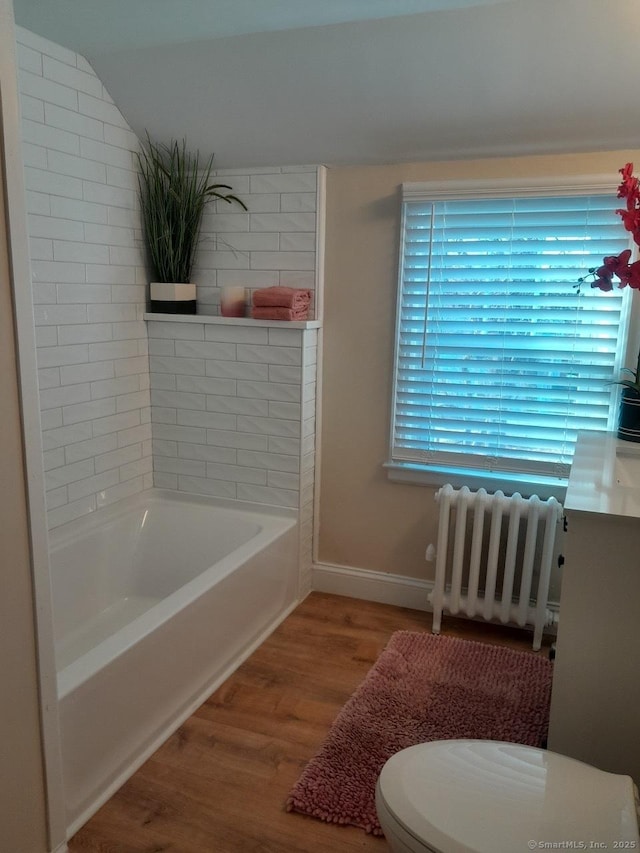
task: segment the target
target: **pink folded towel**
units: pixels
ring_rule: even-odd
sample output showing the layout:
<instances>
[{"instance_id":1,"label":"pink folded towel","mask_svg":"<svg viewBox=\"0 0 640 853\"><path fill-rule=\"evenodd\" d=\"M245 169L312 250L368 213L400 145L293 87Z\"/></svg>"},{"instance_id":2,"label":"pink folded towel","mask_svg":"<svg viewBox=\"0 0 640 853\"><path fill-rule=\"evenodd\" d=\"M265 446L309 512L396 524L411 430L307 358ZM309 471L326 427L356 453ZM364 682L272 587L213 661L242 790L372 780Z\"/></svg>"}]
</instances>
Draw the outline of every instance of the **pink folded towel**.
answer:
<instances>
[{"instance_id":1,"label":"pink folded towel","mask_svg":"<svg viewBox=\"0 0 640 853\"><path fill-rule=\"evenodd\" d=\"M253 304L256 308L283 307L295 310L308 308L311 298L311 291L307 289L278 286L257 289L253 294Z\"/></svg>"},{"instance_id":2,"label":"pink folded towel","mask_svg":"<svg viewBox=\"0 0 640 853\"><path fill-rule=\"evenodd\" d=\"M307 320L309 311L308 307L295 309L281 306L274 306L272 307L253 307L251 311L251 316L253 319L266 320Z\"/></svg>"}]
</instances>

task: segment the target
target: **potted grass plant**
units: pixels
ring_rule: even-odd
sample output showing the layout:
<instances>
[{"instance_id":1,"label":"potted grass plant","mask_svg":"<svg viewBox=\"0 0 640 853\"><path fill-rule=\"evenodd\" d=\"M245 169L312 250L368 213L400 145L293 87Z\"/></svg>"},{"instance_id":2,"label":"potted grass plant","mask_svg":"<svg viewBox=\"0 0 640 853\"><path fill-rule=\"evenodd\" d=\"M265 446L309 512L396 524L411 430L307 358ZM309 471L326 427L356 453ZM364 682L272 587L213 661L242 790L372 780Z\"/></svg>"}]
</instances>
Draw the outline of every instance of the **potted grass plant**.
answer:
<instances>
[{"instance_id":1,"label":"potted grass plant","mask_svg":"<svg viewBox=\"0 0 640 853\"><path fill-rule=\"evenodd\" d=\"M219 199L247 210L245 203L232 193L232 186L211 182L214 154L202 163L198 152L193 153L187 149L186 141L173 140L168 144L154 143L148 135L137 157L139 168L138 181L144 236L153 277L150 287L150 310L165 313L196 314L196 290L191 278L205 206L211 200Z\"/></svg>"}]
</instances>

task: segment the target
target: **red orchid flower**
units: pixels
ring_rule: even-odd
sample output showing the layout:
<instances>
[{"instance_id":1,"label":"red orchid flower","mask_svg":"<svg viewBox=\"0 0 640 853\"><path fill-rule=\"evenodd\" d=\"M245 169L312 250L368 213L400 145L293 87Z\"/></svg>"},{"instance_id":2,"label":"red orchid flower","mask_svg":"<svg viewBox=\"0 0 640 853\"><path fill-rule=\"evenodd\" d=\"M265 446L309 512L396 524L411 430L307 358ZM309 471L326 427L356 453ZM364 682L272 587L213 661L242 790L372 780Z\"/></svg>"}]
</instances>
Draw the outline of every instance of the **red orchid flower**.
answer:
<instances>
[{"instance_id":1,"label":"red orchid flower","mask_svg":"<svg viewBox=\"0 0 640 853\"><path fill-rule=\"evenodd\" d=\"M620 197L633 198L637 199L638 197L640 181L633 174L633 163L627 163L624 167L619 170L622 177L622 180L619 186L617 195Z\"/></svg>"},{"instance_id":2,"label":"red orchid flower","mask_svg":"<svg viewBox=\"0 0 640 853\"><path fill-rule=\"evenodd\" d=\"M621 174L623 181L633 177L633 163L629 162L619 169L619 173Z\"/></svg>"},{"instance_id":3,"label":"red orchid flower","mask_svg":"<svg viewBox=\"0 0 640 853\"><path fill-rule=\"evenodd\" d=\"M620 271L623 271L629 264L629 260L631 256L631 249L626 249L616 256L608 256L603 259L603 266L596 271L596 276L602 276L604 271L610 275L616 275L620 278Z\"/></svg>"},{"instance_id":4,"label":"red orchid flower","mask_svg":"<svg viewBox=\"0 0 640 853\"><path fill-rule=\"evenodd\" d=\"M626 266L626 268L620 270L617 274L620 280L620 286L621 288L627 285L634 289L640 289L640 261L635 261L635 262Z\"/></svg>"},{"instance_id":5,"label":"red orchid flower","mask_svg":"<svg viewBox=\"0 0 640 853\"><path fill-rule=\"evenodd\" d=\"M621 217L624 226L627 231L634 233L634 239L635 237L635 232L640 230L640 208L634 208L636 207L625 210L621 208L615 212Z\"/></svg>"},{"instance_id":6,"label":"red orchid flower","mask_svg":"<svg viewBox=\"0 0 640 853\"><path fill-rule=\"evenodd\" d=\"M629 272L630 268L629 261L631 254L631 249L626 249L616 256L608 256L603 259L603 265L594 271L595 278L591 285L592 288L597 288L605 292L610 292L613 288L613 275L617 276L621 280L620 288L630 283L630 278L635 276L635 272L632 277Z\"/></svg>"},{"instance_id":7,"label":"red orchid flower","mask_svg":"<svg viewBox=\"0 0 640 853\"><path fill-rule=\"evenodd\" d=\"M591 282L591 288L597 288L604 292L609 292L613 290L612 278L607 276L599 276Z\"/></svg>"}]
</instances>

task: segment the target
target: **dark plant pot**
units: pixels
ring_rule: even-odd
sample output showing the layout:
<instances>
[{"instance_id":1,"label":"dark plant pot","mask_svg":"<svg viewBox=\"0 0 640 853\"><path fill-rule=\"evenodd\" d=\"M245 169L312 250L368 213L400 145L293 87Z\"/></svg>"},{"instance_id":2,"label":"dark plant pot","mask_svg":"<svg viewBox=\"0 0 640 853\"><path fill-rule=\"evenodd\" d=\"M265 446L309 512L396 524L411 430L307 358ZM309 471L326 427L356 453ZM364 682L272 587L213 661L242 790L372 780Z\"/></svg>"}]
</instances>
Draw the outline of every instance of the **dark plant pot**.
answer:
<instances>
[{"instance_id":1,"label":"dark plant pot","mask_svg":"<svg viewBox=\"0 0 640 853\"><path fill-rule=\"evenodd\" d=\"M160 313L186 315L195 315L197 312L197 305L196 300L184 301L156 300L150 300L150 311L153 313Z\"/></svg>"},{"instance_id":2,"label":"dark plant pot","mask_svg":"<svg viewBox=\"0 0 640 853\"><path fill-rule=\"evenodd\" d=\"M620 404L619 417L617 436L621 439L636 442L640 442L640 395L632 389L624 388Z\"/></svg>"}]
</instances>

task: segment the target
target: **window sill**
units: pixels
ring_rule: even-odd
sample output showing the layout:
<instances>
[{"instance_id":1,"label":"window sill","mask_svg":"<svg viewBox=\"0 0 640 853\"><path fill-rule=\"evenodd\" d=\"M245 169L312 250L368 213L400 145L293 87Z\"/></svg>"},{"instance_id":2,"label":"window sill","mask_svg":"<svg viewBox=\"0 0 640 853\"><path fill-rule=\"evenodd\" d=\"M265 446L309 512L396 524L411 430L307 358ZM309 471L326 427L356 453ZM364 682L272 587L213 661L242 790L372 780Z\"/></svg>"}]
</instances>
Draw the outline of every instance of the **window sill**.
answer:
<instances>
[{"instance_id":1,"label":"window sill","mask_svg":"<svg viewBox=\"0 0 640 853\"><path fill-rule=\"evenodd\" d=\"M383 465L390 480L407 484L441 487L449 482L455 489L466 485L474 491L482 487L492 493L499 489L509 496L518 491L524 498L536 494L543 500L553 496L562 503L565 498L568 479L467 469L430 466L407 462L387 461Z\"/></svg>"}]
</instances>

